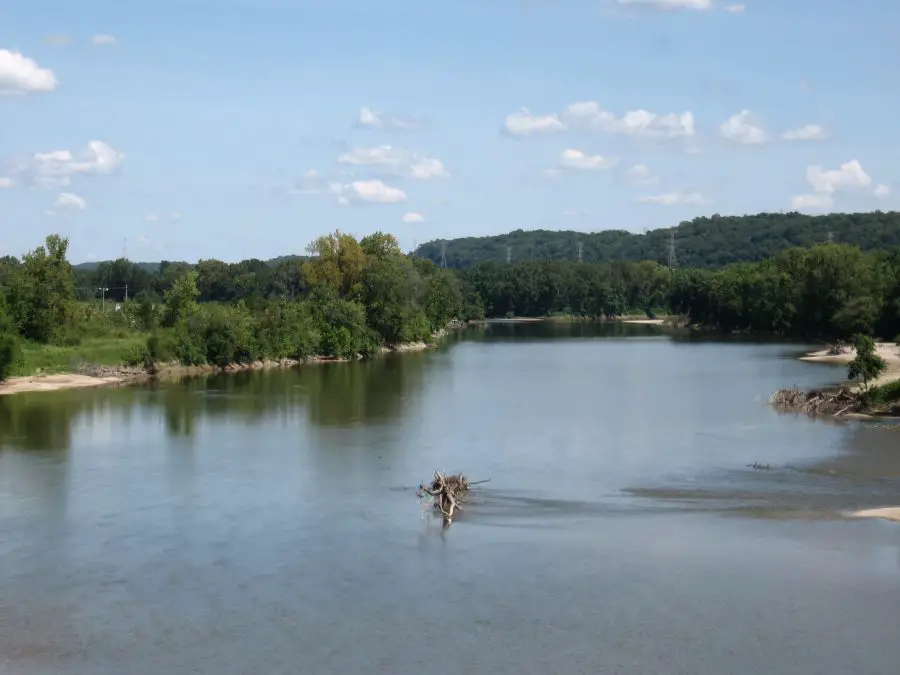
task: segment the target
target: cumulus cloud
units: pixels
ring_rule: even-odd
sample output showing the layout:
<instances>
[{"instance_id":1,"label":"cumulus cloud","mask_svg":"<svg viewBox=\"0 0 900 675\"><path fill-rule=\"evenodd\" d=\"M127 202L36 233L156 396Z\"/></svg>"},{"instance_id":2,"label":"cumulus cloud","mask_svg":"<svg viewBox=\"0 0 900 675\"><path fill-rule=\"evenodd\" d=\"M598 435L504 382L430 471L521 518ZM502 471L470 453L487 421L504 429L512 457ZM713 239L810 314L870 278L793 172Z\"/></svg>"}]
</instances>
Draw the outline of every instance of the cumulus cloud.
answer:
<instances>
[{"instance_id":1,"label":"cumulus cloud","mask_svg":"<svg viewBox=\"0 0 900 675\"><path fill-rule=\"evenodd\" d=\"M588 155L581 150L573 149L566 149L561 154L558 164L559 169L589 171L612 168L617 165L619 159L595 155Z\"/></svg>"},{"instance_id":2,"label":"cumulus cloud","mask_svg":"<svg viewBox=\"0 0 900 675\"><path fill-rule=\"evenodd\" d=\"M0 95L22 95L30 93L54 91L58 85L57 79L52 70L40 67L35 61L25 56L20 52L0 49Z\"/></svg>"},{"instance_id":3,"label":"cumulus cloud","mask_svg":"<svg viewBox=\"0 0 900 675\"><path fill-rule=\"evenodd\" d=\"M628 111L620 117L611 112L605 110L595 101L583 101L570 104L560 112L543 115L533 115L526 107L508 115L504 121L503 133L508 136L523 137L567 131L620 134L637 137L689 137L695 134L694 120L692 112L660 114L641 109Z\"/></svg>"},{"instance_id":4,"label":"cumulus cloud","mask_svg":"<svg viewBox=\"0 0 900 675\"><path fill-rule=\"evenodd\" d=\"M102 46L115 44L117 40L114 36L107 34L96 34L91 37L91 42L93 45Z\"/></svg>"},{"instance_id":5,"label":"cumulus cloud","mask_svg":"<svg viewBox=\"0 0 900 675\"><path fill-rule=\"evenodd\" d=\"M812 189L812 193L798 195L791 198L790 207L793 210L819 211L831 208L834 203L834 195L842 191L853 190L870 194L877 197L883 197L889 195L889 188L882 184L872 188L872 179L865 171L858 160L854 159L842 164L837 169L825 170L819 165L808 166L806 172L806 179Z\"/></svg>"},{"instance_id":6,"label":"cumulus cloud","mask_svg":"<svg viewBox=\"0 0 900 675\"><path fill-rule=\"evenodd\" d=\"M398 130L415 130L424 127L425 121L421 118L410 116L382 113L365 106L358 110L355 126L364 129L374 129L387 131Z\"/></svg>"},{"instance_id":7,"label":"cumulus cloud","mask_svg":"<svg viewBox=\"0 0 900 675\"><path fill-rule=\"evenodd\" d=\"M720 126L720 132L724 138L743 144L760 144L768 141L768 135L762 127L755 123L749 110L744 110L732 116Z\"/></svg>"},{"instance_id":8,"label":"cumulus cloud","mask_svg":"<svg viewBox=\"0 0 900 675\"><path fill-rule=\"evenodd\" d=\"M55 201L50 212L54 214L69 211L84 211L87 207L87 203L85 199L73 193L64 192L60 194Z\"/></svg>"},{"instance_id":9,"label":"cumulus cloud","mask_svg":"<svg viewBox=\"0 0 900 675\"><path fill-rule=\"evenodd\" d=\"M424 217L421 213L411 212L407 212L402 218L403 223L421 223L425 221Z\"/></svg>"},{"instance_id":10,"label":"cumulus cloud","mask_svg":"<svg viewBox=\"0 0 900 675\"><path fill-rule=\"evenodd\" d=\"M13 182L11 178L7 177L0 177L0 189L8 189L13 186Z\"/></svg>"},{"instance_id":11,"label":"cumulus cloud","mask_svg":"<svg viewBox=\"0 0 900 675\"><path fill-rule=\"evenodd\" d=\"M351 151L338 157L338 163L346 165L377 168L395 174L422 180L438 177L445 177L449 175L444 165L440 160L426 157L389 145L384 145L379 147L367 148L355 148Z\"/></svg>"},{"instance_id":12,"label":"cumulus cloud","mask_svg":"<svg viewBox=\"0 0 900 675\"><path fill-rule=\"evenodd\" d=\"M624 176L629 183L633 185L650 185L658 183L658 177L645 165L641 164L637 164L632 166L624 172Z\"/></svg>"},{"instance_id":13,"label":"cumulus cloud","mask_svg":"<svg viewBox=\"0 0 900 675\"><path fill-rule=\"evenodd\" d=\"M705 200L701 194L697 193L690 193L670 192L658 195L639 197L638 202L646 204L663 205L681 205L692 204L697 205L704 204Z\"/></svg>"},{"instance_id":14,"label":"cumulus cloud","mask_svg":"<svg viewBox=\"0 0 900 675\"><path fill-rule=\"evenodd\" d=\"M353 202L388 204L401 203L407 201L407 194L401 189L392 187L379 180L361 180L345 184L339 183L330 183L328 187L329 194L335 196L340 204L347 204Z\"/></svg>"},{"instance_id":15,"label":"cumulus cloud","mask_svg":"<svg viewBox=\"0 0 900 675\"><path fill-rule=\"evenodd\" d=\"M164 222L173 222L177 221L181 219L181 214L177 213L173 213L168 215L162 215L154 213L148 214L144 217L145 222L151 223Z\"/></svg>"},{"instance_id":16,"label":"cumulus cloud","mask_svg":"<svg viewBox=\"0 0 900 675\"><path fill-rule=\"evenodd\" d=\"M821 125L815 124L807 124L802 127L784 132L781 136L782 139L790 141L796 141L819 140L826 137L826 131Z\"/></svg>"},{"instance_id":17,"label":"cumulus cloud","mask_svg":"<svg viewBox=\"0 0 900 675\"><path fill-rule=\"evenodd\" d=\"M116 172L124 162L125 154L115 150L103 141L94 140L89 142L85 151L77 159L70 150L59 150L34 154L30 161L17 170L31 177L36 183L45 187L69 186L73 177L81 175L108 175Z\"/></svg>"},{"instance_id":18,"label":"cumulus cloud","mask_svg":"<svg viewBox=\"0 0 900 675\"><path fill-rule=\"evenodd\" d=\"M741 4L731 4L724 7L726 12L735 13L743 13L745 10L745 5Z\"/></svg>"}]
</instances>

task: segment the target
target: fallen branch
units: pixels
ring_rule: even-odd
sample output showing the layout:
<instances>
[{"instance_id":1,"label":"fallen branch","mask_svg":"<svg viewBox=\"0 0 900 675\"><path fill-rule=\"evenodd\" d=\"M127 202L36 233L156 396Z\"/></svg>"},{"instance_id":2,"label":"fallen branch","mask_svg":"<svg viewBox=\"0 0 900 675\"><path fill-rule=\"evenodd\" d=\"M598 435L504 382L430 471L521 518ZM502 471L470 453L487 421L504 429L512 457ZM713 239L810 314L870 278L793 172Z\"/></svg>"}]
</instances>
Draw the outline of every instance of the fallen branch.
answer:
<instances>
[{"instance_id":1,"label":"fallen branch","mask_svg":"<svg viewBox=\"0 0 900 675\"><path fill-rule=\"evenodd\" d=\"M465 510L461 504L467 497L471 485L487 483L490 479L471 483L461 474L446 476L439 471L435 471L433 481L428 485L420 484L416 495L420 497L427 495L433 497L433 507L441 512L444 526L448 527L452 522L455 512Z\"/></svg>"},{"instance_id":2,"label":"fallen branch","mask_svg":"<svg viewBox=\"0 0 900 675\"><path fill-rule=\"evenodd\" d=\"M812 416L825 415L839 416L850 411L855 412L861 410L864 406L863 402L859 395L846 385L842 385L835 390L812 390L808 392L803 392L796 387L778 390L771 398L771 403L782 411L797 413L805 413Z\"/></svg>"}]
</instances>

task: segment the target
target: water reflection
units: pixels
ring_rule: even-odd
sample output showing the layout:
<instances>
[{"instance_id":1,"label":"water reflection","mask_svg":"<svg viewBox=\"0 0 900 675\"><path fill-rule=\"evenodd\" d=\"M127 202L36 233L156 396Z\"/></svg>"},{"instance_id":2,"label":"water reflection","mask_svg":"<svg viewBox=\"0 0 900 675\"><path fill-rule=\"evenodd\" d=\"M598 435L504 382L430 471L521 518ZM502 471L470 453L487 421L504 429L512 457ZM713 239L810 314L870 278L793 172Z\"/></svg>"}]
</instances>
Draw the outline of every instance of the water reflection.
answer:
<instances>
[{"instance_id":1,"label":"water reflection","mask_svg":"<svg viewBox=\"0 0 900 675\"><path fill-rule=\"evenodd\" d=\"M161 417L169 439L193 439L203 423L222 419L237 420L249 425L302 420L315 426L336 428L396 423L401 420L421 387L425 363L432 355L422 353L400 355L350 364L316 364L293 369L190 377L177 382L154 382L138 386L19 395L0 398L0 448L40 451L65 451L71 447L73 434L78 429L93 436L111 433L109 415L114 412L119 428L130 428L132 416L139 410L146 417Z\"/></svg>"}]
</instances>

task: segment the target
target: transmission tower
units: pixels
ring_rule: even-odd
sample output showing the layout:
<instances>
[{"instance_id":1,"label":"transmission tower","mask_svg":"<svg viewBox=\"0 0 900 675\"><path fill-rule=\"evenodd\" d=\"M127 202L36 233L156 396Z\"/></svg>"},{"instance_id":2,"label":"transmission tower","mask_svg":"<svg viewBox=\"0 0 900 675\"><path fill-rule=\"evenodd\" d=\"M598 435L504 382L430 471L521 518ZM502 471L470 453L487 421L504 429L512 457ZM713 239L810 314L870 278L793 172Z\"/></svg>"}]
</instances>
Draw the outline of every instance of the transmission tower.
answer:
<instances>
[{"instance_id":1,"label":"transmission tower","mask_svg":"<svg viewBox=\"0 0 900 675\"><path fill-rule=\"evenodd\" d=\"M512 247L507 245L506 250L506 260L507 264L511 264L512 254Z\"/></svg>"},{"instance_id":2,"label":"transmission tower","mask_svg":"<svg viewBox=\"0 0 900 675\"><path fill-rule=\"evenodd\" d=\"M677 265L676 251L675 242L675 230L673 229L670 234L669 248L668 255L668 266L670 270L674 269Z\"/></svg>"},{"instance_id":3,"label":"transmission tower","mask_svg":"<svg viewBox=\"0 0 900 675\"><path fill-rule=\"evenodd\" d=\"M582 263L583 261L583 246L582 242L579 241L577 244L577 259L578 263Z\"/></svg>"},{"instance_id":4,"label":"transmission tower","mask_svg":"<svg viewBox=\"0 0 900 675\"><path fill-rule=\"evenodd\" d=\"M440 268L447 268L446 253L446 241L442 241L441 246L441 255Z\"/></svg>"}]
</instances>

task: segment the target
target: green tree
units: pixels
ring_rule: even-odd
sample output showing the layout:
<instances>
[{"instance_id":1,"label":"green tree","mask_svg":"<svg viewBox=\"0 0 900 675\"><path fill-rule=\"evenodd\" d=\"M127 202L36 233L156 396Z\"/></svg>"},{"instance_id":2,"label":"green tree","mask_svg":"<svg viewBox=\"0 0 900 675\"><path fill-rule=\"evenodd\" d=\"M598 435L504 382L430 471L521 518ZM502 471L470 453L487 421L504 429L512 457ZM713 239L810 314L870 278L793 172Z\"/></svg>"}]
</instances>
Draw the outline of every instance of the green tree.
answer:
<instances>
[{"instance_id":1,"label":"green tree","mask_svg":"<svg viewBox=\"0 0 900 675\"><path fill-rule=\"evenodd\" d=\"M848 369L848 378L853 379L862 379L864 391L868 391L870 381L876 379L886 368L886 362L877 354L875 342L869 335L856 335L853 340L856 356L850 363Z\"/></svg>"},{"instance_id":2,"label":"green tree","mask_svg":"<svg viewBox=\"0 0 900 675\"><path fill-rule=\"evenodd\" d=\"M6 380L14 367L20 363L21 359L21 353L19 339L7 314L5 301L1 292L0 295L0 382Z\"/></svg>"},{"instance_id":3,"label":"green tree","mask_svg":"<svg viewBox=\"0 0 900 675\"><path fill-rule=\"evenodd\" d=\"M197 284L197 271L189 270L173 282L171 287L164 293L164 323L168 326L174 326L184 322L198 309L197 299L199 295Z\"/></svg>"},{"instance_id":4,"label":"green tree","mask_svg":"<svg viewBox=\"0 0 900 675\"><path fill-rule=\"evenodd\" d=\"M47 237L44 244L23 256L22 264L11 271L7 289L7 295L10 313L17 328L25 338L39 342L63 342L72 327L76 306L74 279L71 266L66 258L69 243L67 238L54 234Z\"/></svg>"}]
</instances>

